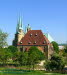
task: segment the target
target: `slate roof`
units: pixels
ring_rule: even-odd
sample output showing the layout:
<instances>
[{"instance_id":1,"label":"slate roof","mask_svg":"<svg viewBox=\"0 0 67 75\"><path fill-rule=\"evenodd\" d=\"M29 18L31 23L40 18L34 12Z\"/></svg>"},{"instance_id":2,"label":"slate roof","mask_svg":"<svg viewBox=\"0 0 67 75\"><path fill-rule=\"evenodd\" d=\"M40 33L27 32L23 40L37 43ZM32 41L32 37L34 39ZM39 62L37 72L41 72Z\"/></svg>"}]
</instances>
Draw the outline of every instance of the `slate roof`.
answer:
<instances>
[{"instance_id":1,"label":"slate roof","mask_svg":"<svg viewBox=\"0 0 67 75\"><path fill-rule=\"evenodd\" d=\"M46 36L44 36L41 30L32 30L28 31L18 44L19 45L23 46L21 45L28 45L26 46L30 45L28 46L33 45L37 45L35 46L40 45L46 45L50 44L50 43Z\"/></svg>"}]
</instances>

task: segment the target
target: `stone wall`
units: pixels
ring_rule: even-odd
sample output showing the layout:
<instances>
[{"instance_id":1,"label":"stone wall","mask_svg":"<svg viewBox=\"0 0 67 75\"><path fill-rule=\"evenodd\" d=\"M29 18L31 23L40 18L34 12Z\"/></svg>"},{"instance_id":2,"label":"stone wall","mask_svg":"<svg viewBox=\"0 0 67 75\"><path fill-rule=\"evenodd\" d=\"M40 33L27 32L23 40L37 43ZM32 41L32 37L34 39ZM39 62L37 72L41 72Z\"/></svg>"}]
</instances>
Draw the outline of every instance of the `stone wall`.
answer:
<instances>
[{"instance_id":1,"label":"stone wall","mask_svg":"<svg viewBox=\"0 0 67 75\"><path fill-rule=\"evenodd\" d=\"M49 59L51 54L52 54L52 52L50 48L50 46L36 46L38 49L44 53L47 59ZM19 51L24 51L22 52L26 51L30 51L29 50L31 46L17 46L17 47Z\"/></svg>"}]
</instances>

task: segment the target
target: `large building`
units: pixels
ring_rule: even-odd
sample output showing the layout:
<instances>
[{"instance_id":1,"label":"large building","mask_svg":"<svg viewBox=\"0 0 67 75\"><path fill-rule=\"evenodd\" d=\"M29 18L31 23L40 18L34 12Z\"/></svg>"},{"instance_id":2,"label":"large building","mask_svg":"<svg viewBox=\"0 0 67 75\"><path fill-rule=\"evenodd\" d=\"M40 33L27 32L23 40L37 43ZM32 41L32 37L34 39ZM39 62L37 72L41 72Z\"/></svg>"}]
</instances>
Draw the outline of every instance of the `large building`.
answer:
<instances>
[{"instance_id":1,"label":"large building","mask_svg":"<svg viewBox=\"0 0 67 75\"><path fill-rule=\"evenodd\" d=\"M28 51L31 46L35 46L40 50L43 52L45 53L43 54L45 54L47 58L51 58L50 57L53 53L53 46L52 45L46 36L46 34L45 36L41 30L32 30L29 24L28 25L26 28L26 31L24 32L21 18L20 17L18 24L17 25L15 37L13 41L13 45L17 47L19 51L24 51L22 52L27 51Z\"/></svg>"}]
</instances>

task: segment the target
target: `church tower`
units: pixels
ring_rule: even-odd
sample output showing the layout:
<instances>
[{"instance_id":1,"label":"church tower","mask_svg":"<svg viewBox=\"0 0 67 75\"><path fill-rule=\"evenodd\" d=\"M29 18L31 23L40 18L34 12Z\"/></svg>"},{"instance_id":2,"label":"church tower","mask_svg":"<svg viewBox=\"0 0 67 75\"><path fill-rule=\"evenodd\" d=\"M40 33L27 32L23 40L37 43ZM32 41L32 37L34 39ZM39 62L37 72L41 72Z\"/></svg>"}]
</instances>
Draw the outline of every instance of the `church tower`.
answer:
<instances>
[{"instance_id":1,"label":"church tower","mask_svg":"<svg viewBox=\"0 0 67 75\"><path fill-rule=\"evenodd\" d=\"M30 30L32 30L29 24L27 25L29 26L27 26L25 31L26 33Z\"/></svg>"},{"instance_id":2,"label":"church tower","mask_svg":"<svg viewBox=\"0 0 67 75\"><path fill-rule=\"evenodd\" d=\"M16 46L17 46L17 43L21 41L20 40L24 37L24 33L23 28L22 20L23 19L19 18L18 23L16 29L15 39L13 41L13 45Z\"/></svg>"}]
</instances>

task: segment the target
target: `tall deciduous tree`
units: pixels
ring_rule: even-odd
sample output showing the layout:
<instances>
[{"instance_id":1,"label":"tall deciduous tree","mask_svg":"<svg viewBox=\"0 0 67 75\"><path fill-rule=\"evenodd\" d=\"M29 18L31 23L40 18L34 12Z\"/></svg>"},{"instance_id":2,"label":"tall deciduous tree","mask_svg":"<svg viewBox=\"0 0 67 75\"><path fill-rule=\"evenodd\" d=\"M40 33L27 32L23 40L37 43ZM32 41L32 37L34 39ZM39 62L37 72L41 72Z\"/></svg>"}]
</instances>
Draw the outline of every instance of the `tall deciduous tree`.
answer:
<instances>
[{"instance_id":1,"label":"tall deciduous tree","mask_svg":"<svg viewBox=\"0 0 67 75\"><path fill-rule=\"evenodd\" d=\"M59 53L59 51L58 42L57 44L54 40L52 43L52 44L55 52L58 53Z\"/></svg>"},{"instance_id":2,"label":"tall deciduous tree","mask_svg":"<svg viewBox=\"0 0 67 75\"><path fill-rule=\"evenodd\" d=\"M7 37L9 35L1 30L0 31L0 48L2 48L6 46L7 46Z\"/></svg>"},{"instance_id":3,"label":"tall deciduous tree","mask_svg":"<svg viewBox=\"0 0 67 75\"><path fill-rule=\"evenodd\" d=\"M35 63L36 63L40 60L44 60L45 56L44 57L44 53L41 52L37 47L33 46L29 49L28 56L28 64L33 65L33 70L34 68Z\"/></svg>"}]
</instances>

